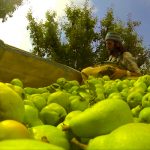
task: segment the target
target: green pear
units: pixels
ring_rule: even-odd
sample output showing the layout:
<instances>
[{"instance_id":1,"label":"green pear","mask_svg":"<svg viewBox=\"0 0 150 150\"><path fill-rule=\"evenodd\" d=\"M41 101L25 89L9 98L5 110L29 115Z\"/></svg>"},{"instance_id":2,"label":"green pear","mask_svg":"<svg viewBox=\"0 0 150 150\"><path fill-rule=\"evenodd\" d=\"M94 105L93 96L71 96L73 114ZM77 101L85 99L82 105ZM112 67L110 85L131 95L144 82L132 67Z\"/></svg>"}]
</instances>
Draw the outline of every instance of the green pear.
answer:
<instances>
[{"instance_id":1,"label":"green pear","mask_svg":"<svg viewBox=\"0 0 150 150\"><path fill-rule=\"evenodd\" d=\"M148 86L146 87L150 86L150 75L146 74L142 76L137 79L143 82Z\"/></svg>"},{"instance_id":2,"label":"green pear","mask_svg":"<svg viewBox=\"0 0 150 150\"><path fill-rule=\"evenodd\" d=\"M19 78L15 78L13 79L12 79L10 83L13 85L16 85L22 88L23 88L23 83Z\"/></svg>"},{"instance_id":3,"label":"green pear","mask_svg":"<svg viewBox=\"0 0 150 150\"><path fill-rule=\"evenodd\" d=\"M150 92L150 84L147 89L147 92Z\"/></svg>"},{"instance_id":4,"label":"green pear","mask_svg":"<svg viewBox=\"0 0 150 150\"><path fill-rule=\"evenodd\" d=\"M86 150L149 150L150 148L150 133L150 125L149 124L141 123L130 123L123 125L114 130L109 134L95 137L95 138L90 140Z\"/></svg>"},{"instance_id":5,"label":"green pear","mask_svg":"<svg viewBox=\"0 0 150 150\"><path fill-rule=\"evenodd\" d=\"M133 117L137 117L138 119L139 115L139 114L143 107L141 105L137 105L137 106L131 109L131 111L133 115Z\"/></svg>"},{"instance_id":6,"label":"green pear","mask_svg":"<svg viewBox=\"0 0 150 150\"><path fill-rule=\"evenodd\" d=\"M83 111L89 107L89 101L79 96L70 96L75 98L70 98L72 99L70 103L70 111L73 111L78 110Z\"/></svg>"},{"instance_id":7,"label":"green pear","mask_svg":"<svg viewBox=\"0 0 150 150\"><path fill-rule=\"evenodd\" d=\"M0 141L2 140L11 139L26 138L31 138L30 134L27 127L23 124L20 122L13 120L4 120L0 122Z\"/></svg>"},{"instance_id":8,"label":"green pear","mask_svg":"<svg viewBox=\"0 0 150 150\"><path fill-rule=\"evenodd\" d=\"M26 99L24 101L23 99L24 105L29 105L35 107L34 103L30 100Z\"/></svg>"},{"instance_id":9,"label":"green pear","mask_svg":"<svg viewBox=\"0 0 150 150\"><path fill-rule=\"evenodd\" d=\"M68 111L70 103L69 97L70 95L68 92L59 90L55 92L50 94L48 97L47 104L54 103L56 103L60 105L66 109L66 111Z\"/></svg>"},{"instance_id":10,"label":"green pear","mask_svg":"<svg viewBox=\"0 0 150 150\"><path fill-rule=\"evenodd\" d=\"M127 102L131 109L137 106L137 105L141 105L142 103L143 94L139 93L141 92L133 91L132 93L131 91L127 97Z\"/></svg>"},{"instance_id":11,"label":"green pear","mask_svg":"<svg viewBox=\"0 0 150 150\"><path fill-rule=\"evenodd\" d=\"M118 92L113 92L115 93L111 93L108 97L109 98L122 99L122 97L120 93Z\"/></svg>"},{"instance_id":12,"label":"green pear","mask_svg":"<svg viewBox=\"0 0 150 150\"><path fill-rule=\"evenodd\" d=\"M29 87L25 87L24 90L25 94L32 95L33 94L37 94L38 93L37 88Z\"/></svg>"},{"instance_id":13,"label":"green pear","mask_svg":"<svg viewBox=\"0 0 150 150\"><path fill-rule=\"evenodd\" d=\"M31 100L35 106L40 112L42 108L47 105L47 102L45 98L43 98L45 97L40 94L31 94L33 95L29 96L29 100Z\"/></svg>"},{"instance_id":14,"label":"green pear","mask_svg":"<svg viewBox=\"0 0 150 150\"><path fill-rule=\"evenodd\" d=\"M40 94L44 93L49 92L47 88L48 87L39 87L41 88L37 88L37 93Z\"/></svg>"},{"instance_id":15,"label":"green pear","mask_svg":"<svg viewBox=\"0 0 150 150\"><path fill-rule=\"evenodd\" d=\"M16 120L21 122L23 121L24 113L24 104L22 98L13 90L5 84L1 82L0 83L0 121L8 119Z\"/></svg>"},{"instance_id":16,"label":"green pear","mask_svg":"<svg viewBox=\"0 0 150 150\"><path fill-rule=\"evenodd\" d=\"M40 119L38 115L38 109L36 107L29 105L24 105L25 109L24 121L23 122L27 127L31 127L39 125L42 125L43 123Z\"/></svg>"},{"instance_id":17,"label":"green pear","mask_svg":"<svg viewBox=\"0 0 150 150\"><path fill-rule=\"evenodd\" d=\"M143 89L144 93L145 91L146 93L147 87L146 83L145 83L142 81L137 80L134 84L134 87L138 87Z\"/></svg>"},{"instance_id":18,"label":"green pear","mask_svg":"<svg viewBox=\"0 0 150 150\"><path fill-rule=\"evenodd\" d=\"M56 127L51 125L38 125L40 126L33 127L29 129L30 132L33 138L37 140L46 140L48 143L56 145L61 147L65 149L65 150L69 150L70 146L69 142L64 132L60 130Z\"/></svg>"},{"instance_id":19,"label":"green pear","mask_svg":"<svg viewBox=\"0 0 150 150\"><path fill-rule=\"evenodd\" d=\"M66 91L70 90L73 86L79 86L79 82L76 80L69 80L71 81L67 81L64 85L63 87Z\"/></svg>"},{"instance_id":20,"label":"green pear","mask_svg":"<svg viewBox=\"0 0 150 150\"><path fill-rule=\"evenodd\" d=\"M19 86L15 85L14 84L12 88L23 100L25 98L25 94L23 88Z\"/></svg>"},{"instance_id":21,"label":"green pear","mask_svg":"<svg viewBox=\"0 0 150 150\"><path fill-rule=\"evenodd\" d=\"M111 80L109 81L105 81L105 84L103 85L104 89L105 96L108 97L111 93L118 92L118 89L116 84L115 81Z\"/></svg>"},{"instance_id":22,"label":"green pear","mask_svg":"<svg viewBox=\"0 0 150 150\"><path fill-rule=\"evenodd\" d=\"M150 107L146 107L144 108L140 111L139 116L140 122L149 123L150 123Z\"/></svg>"},{"instance_id":23,"label":"green pear","mask_svg":"<svg viewBox=\"0 0 150 150\"><path fill-rule=\"evenodd\" d=\"M111 78L107 75L105 75L101 78L105 81L109 81L110 79Z\"/></svg>"},{"instance_id":24,"label":"green pear","mask_svg":"<svg viewBox=\"0 0 150 150\"><path fill-rule=\"evenodd\" d=\"M126 102L127 102L127 98L129 93L129 88L125 88L120 92L122 99Z\"/></svg>"},{"instance_id":25,"label":"green pear","mask_svg":"<svg viewBox=\"0 0 150 150\"><path fill-rule=\"evenodd\" d=\"M61 77L57 79L56 83L60 85L60 87L64 87L64 86L67 82L67 80L65 78Z\"/></svg>"},{"instance_id":26,"label":"green pear","mask_svg":"<svg viewBox=\"0 0 150 150\"><path fill-rule=\"evenodd\" d=\"M128 88L128 84L127 84L121 80L117 82L116 81L116 85L119 92L121 92L123 89Z\"/></svg>"},{"instance_id":27,"label":"green pear","mask_svg":"<svg viewBox=\"0 0 150 150\"><path fill-rule=\"evenodd\" d=\"M145 107L150 107L150 93L147 93L143 96L142 101L142 106Z\"/></svg>"},{"instance_id":28,"label":"green pear","mask_svg":"<svg viewBox=\"0 0 150 150\"><path fill-rule=\"evenodd\" d=\"M65 150L65 149L59 146L57 146L53 144L48 143L37 140L31 139L14 139L10 140L4 140L0 141L0 148L3 150L32 150L30 149L35 150Z\"/></svg>"},{"instance_id":29,"label":"green pear","mask_svg":"<svg viewBox=\"0 0 150 150\"><path fill-rule=\"evenodd\" d=\"M69 122L72 118L78 115L83 111L79 110L75 110L73 111L72 111L66 115L65 119L64 120L65 123Z\"/></svg>"},{"instance_id":30,"label":"green pear","mask_svg":"<svg viewBox=\"0 0 150 150\"><path fill-rule=\"evenodd\" d=\"M45 124L53 125L57 125L61 122L63 121L67 114L66 110L60 105L56 103L51 103L47 105L40 111L39 115L40 117L40 118L43 122Z\"/></svg>"},{"instance_id":31,"label":"green pear","mask_svg":"<svg viewBox=\"0 0 150 150\"><path fill-rule=\"evenodd\" d=\"M127 103L122 100L115 99L111 100L109 99L105 99L93 105L92 107L88 108L78 115L70 120L68 125L66 125L64 124L63 130L67 130L70 129L76 136L83 137L87 137L91 138L96 136L109 133L116 128L124 124L131 122L133 122L133 117L129 107Z\"/></svg>"}]
</instances>

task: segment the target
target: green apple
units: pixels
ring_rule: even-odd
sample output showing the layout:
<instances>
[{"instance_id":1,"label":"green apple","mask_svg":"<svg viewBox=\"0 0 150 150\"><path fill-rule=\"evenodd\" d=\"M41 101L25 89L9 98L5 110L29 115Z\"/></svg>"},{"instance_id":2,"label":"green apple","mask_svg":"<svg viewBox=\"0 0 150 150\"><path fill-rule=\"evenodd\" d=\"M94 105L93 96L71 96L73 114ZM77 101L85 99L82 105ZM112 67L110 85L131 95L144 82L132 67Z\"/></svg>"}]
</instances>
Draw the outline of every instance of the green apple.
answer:
<instances>
[{"instance_id":1,"label":"green apple","mask_svg":"<svg viewBox=\"0 0 150 150\"><path fill-rule=\"evenodd\" d=\"M142 106L145 107L150 107L150 93L147 93L143 96L142 101Z\"/></svg>"}]
</instances>

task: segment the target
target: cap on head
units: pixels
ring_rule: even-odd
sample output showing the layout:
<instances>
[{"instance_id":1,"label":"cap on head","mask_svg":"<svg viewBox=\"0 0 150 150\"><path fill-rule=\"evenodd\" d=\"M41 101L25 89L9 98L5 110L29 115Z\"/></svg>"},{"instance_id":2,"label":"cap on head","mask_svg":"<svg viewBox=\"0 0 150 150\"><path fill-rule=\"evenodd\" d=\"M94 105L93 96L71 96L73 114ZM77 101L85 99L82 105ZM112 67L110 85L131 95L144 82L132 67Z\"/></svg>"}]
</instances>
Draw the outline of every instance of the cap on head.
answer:
<instances>
[{"instance_id":1,"label":"cap on head","mask_svg":"<svg viewBox=\"0 0 150 150\"><path fill-rule=\"evenodd\" d=\"M112 40L120 42L122 42L122 40L119 34L115 32L109 32L106 34L105 41L108 40Z\"/></svg>"}]
</instances>

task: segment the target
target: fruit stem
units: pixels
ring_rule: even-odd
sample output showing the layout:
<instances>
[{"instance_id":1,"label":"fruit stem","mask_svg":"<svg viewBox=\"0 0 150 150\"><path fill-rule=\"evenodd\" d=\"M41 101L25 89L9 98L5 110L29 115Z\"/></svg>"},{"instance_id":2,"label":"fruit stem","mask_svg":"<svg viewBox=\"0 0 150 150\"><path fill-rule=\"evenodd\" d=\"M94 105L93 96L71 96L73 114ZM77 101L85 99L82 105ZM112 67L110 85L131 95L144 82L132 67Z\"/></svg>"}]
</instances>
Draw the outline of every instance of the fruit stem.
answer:
<instances>
[{"instance_id":1,"label":"fruit stem","mask_svg":"<svg viewBox=\"0 0 150 150\"><path fill-rule=\"evenodd\" d=\"M68 131L70 129L69 125L63 124L62 127L63 132L64 131Z\"/></svg>"},{"instance_id":2,"label":"fruit stem","mask_svg":"<svg viewBox=\"0 0 150 150\"><path fill-rule=\"evenodd\" d=\"M74 137L73 139L72 137L71 143L75 144L76 145L80 148L84 150L88 149L87 148L87 145L80 142Z\"/></svg>"}]
</instances>

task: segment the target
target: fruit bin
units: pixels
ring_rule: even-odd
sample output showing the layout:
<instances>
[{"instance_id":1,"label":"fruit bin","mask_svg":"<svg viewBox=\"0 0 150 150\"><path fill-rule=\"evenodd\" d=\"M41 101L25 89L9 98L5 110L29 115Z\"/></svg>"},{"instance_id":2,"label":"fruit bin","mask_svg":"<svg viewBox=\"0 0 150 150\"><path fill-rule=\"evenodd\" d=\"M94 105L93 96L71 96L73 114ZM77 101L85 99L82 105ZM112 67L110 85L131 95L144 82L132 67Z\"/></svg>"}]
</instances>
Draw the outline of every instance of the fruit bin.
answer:
<instances>
[{"instance_id":1,"label":"fruit bin","mask_svg":"<svg viewBox=\"0 0 150 150\"><path fill-rule=\"evenodd\" d=\"M3 82L10 82L12 79L17 77L23 82L25 86L36 87L43 87L55 82L59 77L63 77L67 79L68 80L76 80L80 82L82 80L80 72L68 66L52 61L46 60L48 59L41 58L32 54L28 52L9 45L4 43L3 41L0 41L0 81Z\"/></svg>"}]
</instances>

